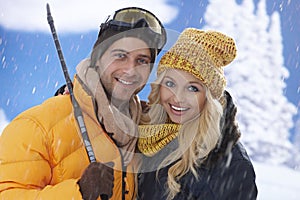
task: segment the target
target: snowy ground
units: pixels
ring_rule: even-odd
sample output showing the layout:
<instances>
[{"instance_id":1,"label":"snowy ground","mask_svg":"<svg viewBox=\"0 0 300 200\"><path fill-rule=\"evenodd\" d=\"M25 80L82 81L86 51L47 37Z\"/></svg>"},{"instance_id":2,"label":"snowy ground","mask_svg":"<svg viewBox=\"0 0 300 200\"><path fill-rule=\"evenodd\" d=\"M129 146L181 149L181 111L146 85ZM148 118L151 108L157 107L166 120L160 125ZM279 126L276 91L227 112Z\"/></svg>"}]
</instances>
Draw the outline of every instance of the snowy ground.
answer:
<instances>
[{"instance_id":1,"label":"snowy ground","mask_svg":"<svg viewBox=\"0 0 300 200\"><path fill-rule=\"evenodd\" d=\"M300 171L296 171L286 167L274 166L266 164L253 162L256 173L258 190L258 200L300 200Z\"/></svg>"}]
</instances>

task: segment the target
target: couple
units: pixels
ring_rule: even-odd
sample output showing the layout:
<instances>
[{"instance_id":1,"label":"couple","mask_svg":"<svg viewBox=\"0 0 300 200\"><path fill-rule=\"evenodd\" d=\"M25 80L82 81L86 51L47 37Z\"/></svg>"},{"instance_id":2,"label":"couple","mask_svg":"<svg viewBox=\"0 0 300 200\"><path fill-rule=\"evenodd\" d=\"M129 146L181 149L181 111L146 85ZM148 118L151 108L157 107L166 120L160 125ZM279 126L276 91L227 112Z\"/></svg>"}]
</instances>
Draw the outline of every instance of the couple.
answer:
<instances>
[{"instance_id":1,"label":"couple","mask_svg":"<svg viewBox=\"0 0 300 200\"><path fill-rule=\"evenodd\" d=\"M234 41L229 37L221 33L213 31L203 31L191 28L184 30L173 47L160 60L157 73L157 80L153 83L148 104L141 104L136 94L145 86L157 55L162 49L166 41L166 32L160 21L149 11L139 8L124 8L116 12L112 19L103 23L90 57L77 65L77 72L73 81L73 93L82 111L85 125L96 160L90 163L75 115L69 95L62 95L48 99L43 103L20 114L4 130L0 139L0 195L1 199L145 199L255 199L257 194L253 167L238 139L240 135L235 119L236 109L229 94L224 90L226 82L222 67L230 63L235 57L236 49Z\"/></svg>"}]
</instances>

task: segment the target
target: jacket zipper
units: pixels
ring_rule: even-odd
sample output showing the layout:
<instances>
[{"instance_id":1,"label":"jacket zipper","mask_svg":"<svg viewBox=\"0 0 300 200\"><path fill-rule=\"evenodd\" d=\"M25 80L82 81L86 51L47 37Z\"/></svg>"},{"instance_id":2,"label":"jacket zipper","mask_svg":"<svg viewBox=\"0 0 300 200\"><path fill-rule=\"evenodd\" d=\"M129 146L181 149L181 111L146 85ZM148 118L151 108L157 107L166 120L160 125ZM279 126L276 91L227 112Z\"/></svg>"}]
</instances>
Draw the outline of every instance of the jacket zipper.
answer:
<instances>
[{"instance_id":1,"label":"jacket zipper","mask_svg":"<svg viewBox=\"0 0 300 200\"><path fill-rule=\"evenodd\" d=\"M122 199L125 200L125 195L128 194L128 191L126 191L126 184L125 180L127 173L126 172L126 168L124 165L122 175Z\"/></svg>"},{"instance_id":2,"label":"jacket zipper","mask_svg":"<svg viewBox=\"0 0 300 200\"><path fill-rule=\"evenodd\" d=\"M121 157L122 169L122 200L125 200L125 195L129 192L127 191L126 190L126 184L125 179L127 174L126 171L126 166L124 166L124 159L122 154L119 148L118 149Z\"/></svg>"},{"instance_id":3,"label":"jacket zipper","mask_svg":"<svg viewBox=\"0 0 300 200\"><path fill-rule=\"evenodd\" d=\"M126 170L126 166L124 166L124 159L122 154L119 148L117 147L118 150L121 157L122 171L122 183L121 188L122 186L122 200L125 200L125 195L128 194L129 191L126 191L126 184L125 179L127 175ZM114 141L114 139L110 136L112 135L108 133L105 128L103 124L101 122L99 123L101 127L108 136Z\"/></svg>"}]
</instances>

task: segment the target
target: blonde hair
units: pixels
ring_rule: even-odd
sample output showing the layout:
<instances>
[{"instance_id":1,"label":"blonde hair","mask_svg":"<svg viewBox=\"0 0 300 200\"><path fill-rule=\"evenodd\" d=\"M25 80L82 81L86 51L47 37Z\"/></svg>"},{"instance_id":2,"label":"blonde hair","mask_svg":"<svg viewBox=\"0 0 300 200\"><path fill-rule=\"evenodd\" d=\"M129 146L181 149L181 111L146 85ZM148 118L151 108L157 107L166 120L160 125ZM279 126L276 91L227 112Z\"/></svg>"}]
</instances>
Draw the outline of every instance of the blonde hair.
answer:
<instances>
[{"instance_id":1,"label":"blonde hair","mask_svg":"<svg viewBox=\"0 0 300 200\"><path fill-rule=\"evenodd\" d=\"M178 137L178 148L167 156L158 167L157 174L160 169L169 164L177 161L174 165L169 168L168 172L167 191L168 199L173 199L180 190L180 185L178 182L180 178L190 171L198 180L198 175L195 168L201 164L207 157L211 150L215 148L221 135L220 130L220 121L223 111L220 102L213 98L211 93L205 85L206 91L206 103L199 117L193 119L181 125L177 139ZM147 114L142 115L141 122L143 124L162 124L169 120L166 112L160 103L160 95L159 91L161 82L165 74L165 71L160 73L156 81L151 84L151 92L148 97L151 108Z\"/></svg>"}]
</instances>

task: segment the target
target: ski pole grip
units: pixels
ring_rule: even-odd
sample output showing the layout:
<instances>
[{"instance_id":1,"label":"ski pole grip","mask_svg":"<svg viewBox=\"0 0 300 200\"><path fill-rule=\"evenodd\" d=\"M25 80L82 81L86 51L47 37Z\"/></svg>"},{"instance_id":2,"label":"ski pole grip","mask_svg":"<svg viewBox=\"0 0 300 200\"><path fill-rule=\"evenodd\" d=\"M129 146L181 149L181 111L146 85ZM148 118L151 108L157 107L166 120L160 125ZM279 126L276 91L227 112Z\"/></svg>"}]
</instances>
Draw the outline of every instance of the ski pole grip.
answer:
<instances>
[{"instance_id":1,"label":"ski pole grip","mask_svg":"<svg viewBox=\"0 0 300 200\"><path fill-rule=\"evenodd\" d=\"M109 195L103 194L100 195L101 199L102 200L108 200L109 199L108 196Z\"/></svg>"}]
</instances>

